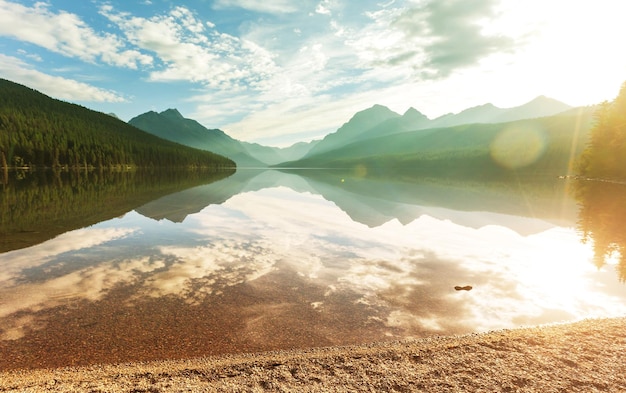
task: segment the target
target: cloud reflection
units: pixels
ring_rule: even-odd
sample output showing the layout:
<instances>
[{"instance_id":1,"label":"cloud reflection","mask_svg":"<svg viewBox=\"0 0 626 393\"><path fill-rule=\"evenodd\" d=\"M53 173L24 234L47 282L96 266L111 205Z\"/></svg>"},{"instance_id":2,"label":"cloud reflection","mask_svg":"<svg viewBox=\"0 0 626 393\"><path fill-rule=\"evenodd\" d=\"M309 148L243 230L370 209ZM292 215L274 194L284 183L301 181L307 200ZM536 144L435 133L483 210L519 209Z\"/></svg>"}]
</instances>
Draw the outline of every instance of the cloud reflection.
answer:
<instances>
[{"instance_id":1,"label":"cloud reflection","mask_svg":"<svg viewBox=\"0 0 626 393\"><path fill-rule=\"evenodd\" d=\"M152 275L145 283L145 292L152 297L171 295L183 296L189 304L197 303L203 298L214 293L220 293L221 288L251 281L272 271L277 255L271 253L270 249L251 242L224 241L220 244L202 247L187 248L181 247L165 247L161 249L162 254L173 256L175 260L166 270Z\"/></svg>"},{"instance_id":2,"label":"cloud reflection","mask_svg":"<svg viewBox=\"0 0 626 393\"><path fill-rule=\"evenodd\" d=\"M54 239L26 249L22 249L0 254L0 264L3 268L0 272L0 289L6 285L13 284L18 277L21 271L46 264L62 254L78 250L91 248L129 235L135 231L131 228L105 228L101 229L91 228L84 228L79 230L73 231L60 235Z\"/></svg>"},{"instance_id":3,"label":"cloud reflection","mask_svg":"<svg viewBox=\"0 0 626 393\"><path fill-rule=\"evenodd\" d=\"M284 310L305 307L329 321L332 310L347 312L346 305L370 312L369 319L385 325L385 334L407 337L438 333L460 333L584 318L626 314L624 286L615 287L615 276L593 267L591 246L581 244L573 228L552 228L527 237L497 224L475 229L424 215L405 226L395 219L375 228L354 222L334 204L318 196L279 187L236 195L221 205L211 205L178 224L157 222L134 214L79 231L71 232L38 246L0 255L0 262L7 266L0 274L0 332L2 339L16 339L23 336L27 329L38 329L46 324L28 314L77 300L98 301L120 285L132 286L134 292L121 307L130 307L146 298L178 297L191 307L231 291L235 287L248 286L252 296L270 292L264 285L290 286L283 280L293 280L310 289L299 294L293 304L276 298L276 305L265 296L263 306L248 313L257 319L247 327L271 322L259 316L265 308L278 318ZM57 273L31 282L25 282L25 271L40 266ZM66 271L57 267L79 256L87 262ZM473 291L454 291L454 285L473 285Z\"/></svg>"},{"instance_id":4,"label":"cloud reflection","mask_svg":"<svg viewBox=\"0 0 626 393\"><path fill-rule=\"evenodd\" d=\"M0 335L0 339L17 339L23 336L26 326L31 325L31 329L41 327L41 323L35 321L32 316L26 315L11 319L6 317L21 311L35 312L60 305L71 299L85 299L93 301L100 299L113 285L128 281L132 278L124 272L130 270L143 271L144 261L127 261L112 269L112 263L101 264L45 280L24 283L23 272L55 262L60 265L64 264L62 256L73 251L84 250L123 238L133 233L133 229L116 228L104 229L85 228L80 230L69 232L47 242L29 248L10 252L0 255L0 263L4 268L0 276ZM48 268L44 268L44 272L53 269L52 265Z\"/></svg>"},{"instance_id":5,"label":"cloud reflection","mask_svg":"<svg viewBox=\"0 0 626 393\"><path fill-rule=\"evenodd\" d=\"M239 196L227 203L259 226L259 238L270 239L275 256L285 258L293 269L334 291L349 290L361 293L363 302L376 302L398 308L393 313L410 313L399 318L406 322L388 322L408 326L423 323L433 326L453 327L445 320L456 320L455 324L482 330L514 326L525 323L550 322L596 316L620 315L626 312L620 301L626 294L622 289L619 296L608 294L599 289L616 278L598 271L589 262L592 254L589 246L581 244L573 228L552 228L530 236L523 236L507 228L489 225L477 230L424 216L405 226L395 220L374 229L348 220L329 202L309 194L295 194L289 190L278 188ZM431 294L430 298L449 300L437 312L418 306L426 294ZM476 287L472 292L461 294L454 291L453 286L471 284Z\"/></svg>"}]
</instances>

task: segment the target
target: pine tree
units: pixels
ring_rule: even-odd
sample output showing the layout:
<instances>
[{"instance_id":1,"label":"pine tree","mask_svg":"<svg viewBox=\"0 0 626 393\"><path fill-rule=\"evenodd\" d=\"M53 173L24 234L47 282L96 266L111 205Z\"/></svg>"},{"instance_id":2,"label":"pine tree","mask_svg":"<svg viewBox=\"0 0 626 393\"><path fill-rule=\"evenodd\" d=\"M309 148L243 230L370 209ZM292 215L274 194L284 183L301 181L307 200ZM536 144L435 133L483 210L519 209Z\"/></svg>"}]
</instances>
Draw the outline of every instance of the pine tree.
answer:
<instances>
[{"instance_id":1,"label":"pine tree","mask_svg":"<svg viewBox=\"0 0 626 393\"><path fill-rule=\"evenodd\" d=\"M624 83L617 98L611 102L605 102L601 104L595 114L595 123L591 131L590 142L579 161L578 170L579 174L586 177L608 179L626 179L626 83Z\"/></svg>"}]
</instances>

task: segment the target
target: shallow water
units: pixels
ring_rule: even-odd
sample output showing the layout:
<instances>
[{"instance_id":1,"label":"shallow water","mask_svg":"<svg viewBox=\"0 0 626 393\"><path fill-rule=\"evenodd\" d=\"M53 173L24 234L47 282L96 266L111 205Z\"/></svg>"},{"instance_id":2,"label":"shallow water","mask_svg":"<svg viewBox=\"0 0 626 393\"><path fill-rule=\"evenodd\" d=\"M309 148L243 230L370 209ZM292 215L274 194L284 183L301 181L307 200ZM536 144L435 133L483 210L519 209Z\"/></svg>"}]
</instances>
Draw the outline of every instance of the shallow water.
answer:
<instances>
[{"instance_id":1,"label":"shallow water","mask_svg":"<svg viewBox=\"0 0 626 393\"><path fill-rule=\"evenodd\" d=\"M201 356L205 355L346 344L481 331L586 318L626 315L626 292L620 256L621 239L603 236L601 241L612 246L601 250L596 239L601 226L588 218L589 192L574 191L566 180L545 179L492 183L444 180L371 179L338 172L292 172L240 170L231 176L172 192L165 185L152 193L156 199L136 198L134 207L88 225L74 217L56 225L65 229L55 237L20 248L10 246L0 257L0 368L47 367ZM98 190L102 208L111 209L111 198L100 180ZM455 290L455 286L471 286L472 290ZM5 218L5 228L18 226ZM87 216L80 208L78 219Z\"/></svg>"}]
</instances>

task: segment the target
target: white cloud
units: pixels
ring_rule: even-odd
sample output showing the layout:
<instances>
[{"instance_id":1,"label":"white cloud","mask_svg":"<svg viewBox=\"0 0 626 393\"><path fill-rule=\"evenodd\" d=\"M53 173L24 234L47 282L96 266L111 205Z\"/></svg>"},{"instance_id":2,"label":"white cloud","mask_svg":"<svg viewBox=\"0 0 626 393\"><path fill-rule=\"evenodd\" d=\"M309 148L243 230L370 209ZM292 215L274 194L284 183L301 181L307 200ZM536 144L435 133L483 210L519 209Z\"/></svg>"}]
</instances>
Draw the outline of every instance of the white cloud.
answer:
<instances>
[{"instance_id":1,"label":"white cloud","mask_svg":"<svg viewBox=\"0 0 626 393\"><path fill-rule=\"evenodd\" d=\"M317 6L315 10L316 13L326 15L331 15L331 12L329 8L330 2L330 0L322 0Z\"/></svg>"},{"instance_id":2,"label":"white cloud","mask_svg":"<svg viewBox=\"0 0 626 393\"><path fill-rule=\"evenodd\" d=\"M255 44L215 30L212 23L204 23L185 7L176 7L168 14L147 18L135 17L126 13L115 12L111 6L101 7L101 13L121 28L130 42L142 49L154 52L164 65L150 73L150 81L187 81L198 82L212 89L224 89L233 90L258 87L275 68L270 54Z\"/></svg>"},{"instance_id":3,"label":"white cloud","mask_svg":"<svg viewBox=\"0 0 626 393\"><path fill-rule=\"evenodd\" d=\"M345 110L355 111L365 109L355 105L355 101L364 102L359 98L351 100L352 95L361 96L359 91L347 95L348 103L337 103L340 94L342 99L347 98L342 91L344 86L352 86L347 90L353 90L363 82L386 80L396 76L382 74L373 78L372 71L360 67L358 58L345 46L344 38L337 35L329 20L322 18L324 26L316 26L317 34L309 37L305 32L302 38L292 33L294 28L304 31L309 29L311 22L307 16L304 20L293 20L290 24L278 26L255 23L248 24L245 32L240 39L260 52L263 56L254 56L257 69L270 70L256 85L257 91L240 91L235 93L231 91L209 92L195 95L190 101L197 103L196 111L190 116L206 124L217 124L234 137L242 140L266 141L285 133L307 133L307 139L321 136L334 130L352 115ZM314 16L315 23L321 19ZM371 106L368 100L364 105Z\"/></svg>"},{"instance_id":4,"label":"white cloud","mask_svg":"<svg viewBox=\"0 0 626 393\"><path fill-rule=\"evenodd\" d=\"M261 1L255 0L217 0L214 5L215 9L230 8L241 8L253 11L275 14L279 14L296 12L298 9L298 3L288 0L265 0Z\"/></svg>"},{"instance_id":5,"label":"white cloud","mask_svg":"<svg viewBox=\"0 0 626 393\"><path fill-rule=\"evenodd\" d=\"M22 49L19 49L17 52L21 55L23 56L31 59L38 62L42 62L43 60L41 56L37 54L33 53L30 53Z\"/></svg>"},{"instance_id":6,"label":"white cloud","mask_svg":"<svg viewBox=\"0 0 626 393\"><path fill-rule=\"evenodd\" d=\"M299 136L317 137L334 131L354 113L379 102L401 113L411 105L432 118L489 102L506 107L520 105L542 94L576 105L586 105L613 98L624 78L624 53L610 48L619 47L615 40L625 28L613 3L605 0L600 8L560 1L548 6L539 0L523 4L510 0L501 3L483 0L470 7L456 0L418 2L390 2L371 8L361 7L365 20L353 21L359 16L337 13L331 19L314 14L305 19L296 14L285 24L246 23L245 38L270 50L280 71L264 84L270 88L254 95L231 97L210 94L204 97L205 103L197 96L198 107L194 116L212 124L220 120L220 126L233 136L245 140L284 145L295 142ZM230 113L228 102L236 103L240 117L224 118L223 114ZM580 29L579 21L584 19L593 24L593 29ZM279 135L293 134L280 143ZM297 36L292 33L295 27L303 33ZM560 16L566 7L568 14Z\"/></svg>"},{"instance_id":7,"label":"white cloud","mask_svg":"<svg viewBox=\"0 0 626 393\"><path fill-rule=\"evenodd\" d=\"M433 0L414 4L410 3L396 5L392 2L381 6L378 10L365 12L370 21L356 29L345 30L347 44L361 60L362 67L385 69L389 72L403 75L408 80L438 79L447 77L460 69L476 66L485 58L493 55L512 51L519 44L512 38L504 35L497 31L486 32L484 26L494 19L495 0L481 0L470 5L458 0Z\"/></svg>"},{"instance_id":8,"label":"white cloud","mask_svg":"<svg viewBox=\"0 0 626 393\"><path fill-rule=\"evenodd\" d=\"M191 100L197 103L196 111L190 115L205 124L218 125L235 138L251 141L284 145L295 142L298 137L309 139L319 137L335 130L354 113L381 101L381 94L376 94L380 86L386 87L399 81L410 79L411 69L399 67L378 66L381 61L380 53L371 53L368 59L366 52L373 45L369 40L390 24L391 19L383 23L370 18L370 24L363 28L348 27L337 20L314 15L295 14L287 23L278 24L248 23L240 39L261 50L266 56L255 56L256 59L272 59L271 63L257 65L258 69L273 69L256 85L257 91L219 92L213 91L195 95ZM277 142L280 135L297 134L297 136ZM388 50L385 45L387 41L379 39L380 52ZM321 1L320 7L337 7L329 1ZM365 49L358 48L355 42L362 38ZM303 34L293 34L294 28ZM400 37L401 33L395 32L396 37Z\"/></svg>"},{"instance_id":9,"label":"white cloud","mask_svg":"<svg viewBox=\"0 0 626 393\"><path fill-rule=\"evenodd\" d=\"M37 45L46 49L70 57L74 57L93 64L99 61L116 66L137 69L139 65L148 65L152 63L152 58L133 49L126 49L124 42L114 35L106 33L97 33L76 15L68 12L53 13L45 3L38 2L31 8L16 3L0 0L0 35L11 37Z\"/></svg>"},{"instance_id":10,"label":"white cloud","mask_svg":"<svg viewBox=\"0 0 626 393\"><path fill-rule=\"evenodd\" d=\"M115 92L100 88L78 81L57 76L46 74L31 68L28 64L17 58L0 54L0 73L6 78L18 83L22 84L58 99L77 101L100 102L125 102L127 99Z\"/></svg>"}]
</instances>

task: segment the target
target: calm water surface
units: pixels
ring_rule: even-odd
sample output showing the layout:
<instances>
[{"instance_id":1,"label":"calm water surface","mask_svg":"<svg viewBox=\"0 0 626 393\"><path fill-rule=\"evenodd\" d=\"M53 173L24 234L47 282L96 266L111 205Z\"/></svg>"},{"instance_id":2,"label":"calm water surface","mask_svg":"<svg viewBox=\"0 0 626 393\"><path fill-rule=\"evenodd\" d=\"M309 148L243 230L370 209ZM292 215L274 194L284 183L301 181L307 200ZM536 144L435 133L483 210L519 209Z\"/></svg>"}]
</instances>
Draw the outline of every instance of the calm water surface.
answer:
<instances>
[{"instance_id":1,"label":"calm water surface","mask_svg":"<svg viewBox=\"0 0 626 393\"><path fill-rule=\"evenodd\" d=\"M28 218L4 214L4 252L0 254L0 369L61 366L201 356L205 355L346 344L473 332L586 318L626 315L626 290L619 214L614 207L623 205L624 189L595 194L587 187L574 192L569 182L555 179L489 184L443 180L414 181L369 179L336 173L258 171L240 170L231 176L178 184L177 192L164 182L157 188L148 180L143 188L129 184L107 191L113 180L54 181L46 186L56 204L70 203L54 213L33 192L5 185L2 206L5 212L32 202ZM84 209L72 196L83 192L88 203ZM455 286L472 285L471 291L456 291ZM67 196L59 197L56 190L66 190ZM606 198L618 198L612 206Z\"/></svg>"}]
</instances>

